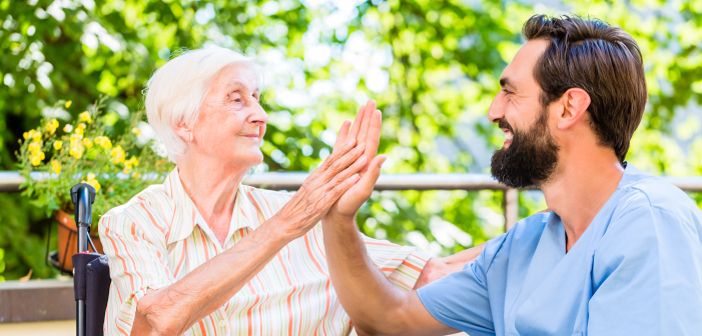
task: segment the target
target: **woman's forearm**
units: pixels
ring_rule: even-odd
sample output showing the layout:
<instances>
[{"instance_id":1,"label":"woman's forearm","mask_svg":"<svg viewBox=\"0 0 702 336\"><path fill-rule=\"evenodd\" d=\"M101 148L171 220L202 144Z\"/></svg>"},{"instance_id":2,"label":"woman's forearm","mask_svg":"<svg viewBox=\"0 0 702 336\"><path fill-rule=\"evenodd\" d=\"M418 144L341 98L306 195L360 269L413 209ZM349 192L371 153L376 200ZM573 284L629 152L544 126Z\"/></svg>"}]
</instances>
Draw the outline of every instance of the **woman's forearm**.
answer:
<instances>
[{"instance_id":1,"label":"woman's forearm","mask_svg":"<svg viewBox=\"0 0 702 336\"><path fill-rule=\"evenodd\" d=\"M286 244L297 238L297 234L290 233L279 225L279 218L273 217L233 246L200 266L175 283L159 290L150 292L139 301L131 335L151 334L166 335L178 335L183 333L195 323L210 314L228 301L270 261Z\"/></svg>"}]
</instances>

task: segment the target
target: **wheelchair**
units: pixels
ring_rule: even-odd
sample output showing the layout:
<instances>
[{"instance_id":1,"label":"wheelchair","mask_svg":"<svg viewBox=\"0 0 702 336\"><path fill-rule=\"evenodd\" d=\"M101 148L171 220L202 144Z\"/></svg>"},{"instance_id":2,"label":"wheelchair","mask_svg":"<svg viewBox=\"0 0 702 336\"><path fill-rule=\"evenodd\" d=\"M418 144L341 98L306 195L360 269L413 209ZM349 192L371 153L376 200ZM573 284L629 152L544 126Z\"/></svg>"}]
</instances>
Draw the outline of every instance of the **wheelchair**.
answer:
<instances>
[{"instance_id":1,"label":"wheelchair","mask_svg":"<svg viewBox=\"0 0 702 336\"><path fill-rule=\"evenodd\" d=\"M96 252L95 246L90 239L89 233L92 223L91 209L96 195L95 189L87 183L81 183L71 187L71 198L75 208L75 220L77 228L77 253L72 256L74 280L74 294L76 302L76 335L81 336L103 336L103 326L111 281L107 257ZM92 247L93 252L89 252L88 245Z\"/></svg>"}]
</instances>

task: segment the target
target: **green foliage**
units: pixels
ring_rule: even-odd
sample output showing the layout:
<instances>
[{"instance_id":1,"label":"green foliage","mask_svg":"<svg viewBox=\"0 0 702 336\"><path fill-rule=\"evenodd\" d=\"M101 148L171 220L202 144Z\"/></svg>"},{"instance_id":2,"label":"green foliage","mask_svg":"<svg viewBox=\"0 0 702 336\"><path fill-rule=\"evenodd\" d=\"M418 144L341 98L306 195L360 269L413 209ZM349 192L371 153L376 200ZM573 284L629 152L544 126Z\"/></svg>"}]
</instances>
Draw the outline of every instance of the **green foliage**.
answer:
<instances>
[{"instance_id":1,"label":"green foliage","mask_svg":"<svg viewBox=\"0 0 702 336\"><path fill-rule=\"evenodd\" d=\"M198 48L212 43L239 50L256 57L268 72L268 83L262 99L270 120L263 147L265 164L259 170L312 171L329 153L336 129L368 98L376 99L385 117L380 151L390 157L383 170L387 173L438 172L487 172L485 157L502 143L502 134L484 116L499 86L496 80L521 44L520 27L531 14L557 12L539 5L533 7L511 1L413 0L355 0L330 2L287 0L221 1L91 0L58 5L50 0L28 0L26 5L14 5L18 1L0 0L0 44L5 52L0 55L0 79L7 88L0 90L0 163L4 169L14 169L14 155L23 132L42 126L39 115L60 100L72 100L75 106L87 106L102 93L114 97L106 102L107 112L118 119L109 136L128 133L129 111L140 111L142 89L153 70L182 48ZM563 4L577 13L591 14L624 28L638 40L643 54L651 96L645 117L633 140L629 160L641 169L658 175L702 175L702 119L697 111L702 93L702 56L697 43L702 35L702 9L696 0L675 1L673 12L664 8L671 5L658 0L609 1L603 0L567 1ZM377 192L362 209L358 221L365 233L400 243L417 243L439 254L453 253L499 234L503 223L501 212L502 193L489 191ZM0 214L0 247L6 248L7 278L15 278L31 266L37 272L44 260L25 258L15 240L38 241L40 216L28 206L26 200L14 199L14 208ZM526 216L546 207L538 192L521 192L519 216ZM472 240L453 241L439 235L446 220L470 235ZM59 117L71 121L81 109L62 109ZM702 196L690 194L702 205ZM675 120L675 115L685 115L685 120ZM13 234L4 231L13 224Z\"/></svg>"},{"instance_id":2,"label":"green foliage","mask_svg":"<svg viewBox=\"0 0 702 336\"><path fill-rule=\"evenodd\" d=\"M3 261L5 268L1 275L10 280L17 279L26 275L32 269L32 278L40 278L44 279L54 277L58 272L47 265L45 260L47 227L51 224L54 234L56 230L56 226L50 219L46 219L43 210L30 205L28 199L18 193L0 193L0 202L3 206L0 212L0 245L4 251L4 257ZM56 250L56 239L51 239L50 247Z\"/></svg>"},{"instance_id":3,"label":"green foliage","mask_svg":"<svg viewBox=\"0 0 702 336\"><path fill-rule=\"evenodd\" d=\"M132 114L132 118L127 123L131 131L112 139L108 136L108 130L114 127L114 119L104 112L103 97L94 104L90 106L71 124L61 125L51 114L40 122L41 127L24 133L17 156L20 173L27 181L21 186L26 188L22 194L30 198L33 205L44 210L48 217L60 209L68 213L73 213L74 206L71 199L70 188L78 183L84 182L93 186L96 191L96 199L92 209L95 216L100 216L110 209L125 203L136 194L150 185L159 183L173 167L165 158L161 157L152 149L154 145L151 140L138 144L141 131L137 126L143 116L141 112ZM42 179L31 178L32 172L44 173ZM68 109L73 103L60 101L60 106Z\"/></svg>"},{"instance_id":4,"label":"green foliage","mask_svg":"<svg viewBox=\"0 0 702 336\"><path fill-rule=\"evenodd\" d=\"M3 273L6 267L6 265L4 259L4 249L1 249L0 247L0 274L1 274ZM5 279L5 277L4 276L0 275L0 281L4 281Z\"/></svg>"}]
</instances>

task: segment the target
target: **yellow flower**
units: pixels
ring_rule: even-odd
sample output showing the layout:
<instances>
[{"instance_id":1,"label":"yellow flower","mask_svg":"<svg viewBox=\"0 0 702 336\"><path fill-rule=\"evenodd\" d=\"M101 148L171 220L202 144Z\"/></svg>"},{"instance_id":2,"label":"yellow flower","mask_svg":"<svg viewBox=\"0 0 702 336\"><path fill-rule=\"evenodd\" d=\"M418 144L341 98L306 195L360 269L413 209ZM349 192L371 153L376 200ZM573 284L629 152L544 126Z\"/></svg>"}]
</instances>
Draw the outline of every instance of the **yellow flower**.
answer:
<instances>
[{"instance_id":1,"label":"yellow flower","mask_svg":"<svg viewBox=\"0 0 702 336\"><path fill-rule=\"evenodd\" d=\"M75 129L75 134L77 134L81 136L84 134L84 128L78 127L76 128Z\"/></svg>"},{"instance_id":2,"label":"yellow flower","mask_svg":"<svg viewBox=\"0 0 702 336\"><path fill-rule=\"evenodd\" d=\"M63 142L60 140L58 140L53 143L53 148L56 150L60 150L62 147Z\"/></svg>"},{"instance_id":3,"label":"yellow flower","mask_svg":"<svg viewBox=\"0 0 702 336\"><path fill-rule=\"evenodd\" d=\"M103 148L106 149L108 149L112 147L112 143L111 143L110 139L104 136L97 136L94 141Z\"/></svg>"},{"instance_id":4,"label":"yellow flower","mask_svg":"<svg viewBox=\"0 0 702 336\"><path fill-rule=\"evenodd\" d=\"M28 139L33 138L31 139L35 138L36 134L36 131L32 129L27 132L23 133L23 135L24 139ZM40 137L40 134L39 135Z\"/></svg>"},{"instance_id":5,"label":"yellow flower","mask_svg":"<svg viewBox=\"0 0 702 336\"><path fill-rule=\"evenodd\" d=\"M88 138L85 138L83 141L84 146L89 149L93 146L93 142Z\"/></svg>"},{"instance_id":6,"label":"yellow flower","mask_svg":"<svg viewBox=\"0 0 702 336\"><path fill-rule=\"evenodd\" d=\"M140 175L140 173L138 172L134 172L133 176L134 178L138 178Z\"/></svg>"},{"instance_id":7,"label":"yellow flower","mask_svg":"<svg viewBox=\"0 0 702 336\"><path fill-rule=\"evenodd\" d=\"M72 102L71 100L70 100L65 103L65 108L69 108L71 106Z\"/></svg>"},{"instance_id":8,"label":"yellow flower","mask_svg":"<svg viewBox=\"0 0 702 336\"><path fill-rule=\"evenodd\" d=\"M33 135L30 137L34 140L33 141L37 142L41 141L42 135L39 129L38 127L38 129L34 131Z\"/></svg>"},{"instance_id":9,"label":"yellow flower","mask_svg":"<svg viewBox=\"0 0 702 336\"><path fill-rule=\"evenodd\" d=\"M73 126L69 124L66 124L63 129L65 131L63 132L69 133L73 130Z\"/></svg>"},{"instance_id":10,"label":"yellow flower","mask_svg":"<svg viewBox=\"0 0 702 336\"><path fill-rule=\"evenodd\" d=\"M29 144L28 149L30 152L35 153L40 152L42 147L41 144L41 142L33 142Z\"/></svg>"},{"instance_id":11,"label":"yellow flower","mask_svg":"<svg viewBox=\"0 0 702 336\"><path fill-rule=\"evenodd\" d=\"M111 150L110 155L114 158L113 161L114 165L124 162L125 158L125 154L121 146L117 146Z\"/></svg>"},{"instance_id":12,"label":"yellow flower","mask_svg":"<svg viewBox=\"0 0 702 336\"><path fill-rule=\"evenodd\" d=\"M74 134L72 134L70 139L70 147L69 154L77 159L81 158L84 151L84 148L81 140L82 136Z\"/></svg>"},{"instance_id":13,"label":"yellow flower","mask_svg":"<svg viewBox=\"0 0 702 336\"><path fill-rule=\"evenodd\" d=\"M141 130L137 128L134 128L130 131L133 133L137 136L139 136L141 132Z\"/></svg>"},{"instance_id":14,"label":"yellow flower","mask_svg":"<svg viewBox=\"0 0 702 336\"><path fill-rule=\"evenodd\" d=\"M55 119L51 119L47 124L46 128L48 132L52 135L55 133L56 129L58 129L59 126L59 122Z\"/></svg>"},{"instance_id":15,"label":"yellow flower","mask_svg":"<svg viewBox=\"0 0 702 336\"><path fill-rule=\"evenodd\" d=\"M124 161L125 166L130 167L134 167L138 165L138 159L134 156L133 156L128 160Z\"/></svg>"},{"instance_id":16,"label":"yellow flower","mask_svg":"<svg viewBox=\"0 0 702 336\"><path fill-rule=\"evenodd\" d=\"M88 178L87 180L83 180L82 183L87 183L94 187L97 193L99 191L101 187L99 183L95 178L95 174L91 173L89 173L87 177Z\"/></svg>"},{"instance_id":17,"label":"yellow flower","mask_svg":"<svg viewBox=\"0 0 702 336\"><path fill-rule=\"evenodd\" d=\"M134 156L131 157L131 158L125 161L124 162L125 168L123 169L123 173L125 174L129 174L132 170L132 169L138 165L138 161L136 157Z\"/></svg>"},{"instance_id":18,"label":"yellow flower","mask_svg":"<svg viewBox=\"0 0 702 336\"><path fill-rule=\"evenodd\" d=\"M83 112L79 114L79 120L82 122L92 123L92 119L90 113L86 111Z\"/></svg>"},{"instance_id":19,"label":"yellow flower","mask_svg":"<svg viewBox=\"0 0 702 336\"><path fill-rule=\"evenodd\" d=\"M60 174L61 170L62 167L60 162L56 160L52 160L51 163L51 171L56 174Z\"/></svg>"},{"instance_id":20,"label":"yellow flower","mask_svg":"<svg viewBox=\"0 0 702 336\"><path fill-rule=\"evenodd\" d=\"M30 156L30 162L33 166L37 166L41 164L45 157L45 154L42 152L38 152L36 153L32 153Z\"/></svg>"},{"instance_id":21,"label":"yellow flower","mask_svg":"<svg viewBox=\"0 0 702 336\"><path fill-rule=\"evenodd\" d=\"M83 147L71 147L70 151L69 149L69 154L77 159L79 159L82 157L83 151Z\"/></svg>"}]
</instances>

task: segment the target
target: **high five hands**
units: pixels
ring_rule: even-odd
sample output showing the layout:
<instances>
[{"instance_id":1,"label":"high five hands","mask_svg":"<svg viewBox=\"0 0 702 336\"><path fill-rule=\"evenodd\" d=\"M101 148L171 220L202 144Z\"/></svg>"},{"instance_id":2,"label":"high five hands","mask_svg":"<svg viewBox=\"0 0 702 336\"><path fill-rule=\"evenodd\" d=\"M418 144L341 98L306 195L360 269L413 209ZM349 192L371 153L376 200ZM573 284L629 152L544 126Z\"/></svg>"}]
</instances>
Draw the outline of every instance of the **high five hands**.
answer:
<instances>
[{"instance_id":1,"label":"high five hands","mask_svg":"<svg viewBox=\"0 0 702 336\"><path fill-rule=\"evenodd\" d=\"M305 181L290 201L274 216L275 220L288 229L291 236L299 237L304 234L321 220L331 217L353 221L357 211L364 202L370 197L380 172L380 167L385 160L385 156L376 156L379 141L381 125L381 112L376 109L376 103L371 100L360 109L352 127L350 119L344 122L339 133L332 153Z\"/></svg>"},{"instance_id":2,"label":"high five hands","mask_svg":"<svg viewBox=\"0 0 702 336\"><path fill-rule=\"evenodd\" d=\"M370 197L379 176L381 167L387 158L383 155L376 156L380 138L382 119L382 114L380 110L376 109L376 102L370 99L365 106L361 106L352 126L350 120L345 121L342 125L337 137L334 148L334 152L350 139L356 139L357 144L365 144L365 161L369 163L359 172L360 180L341 196L337 202L332 206L326 217L336 217L338 216L354 218L356 213L365 201Z\"/></svg>"}]
</instances>

